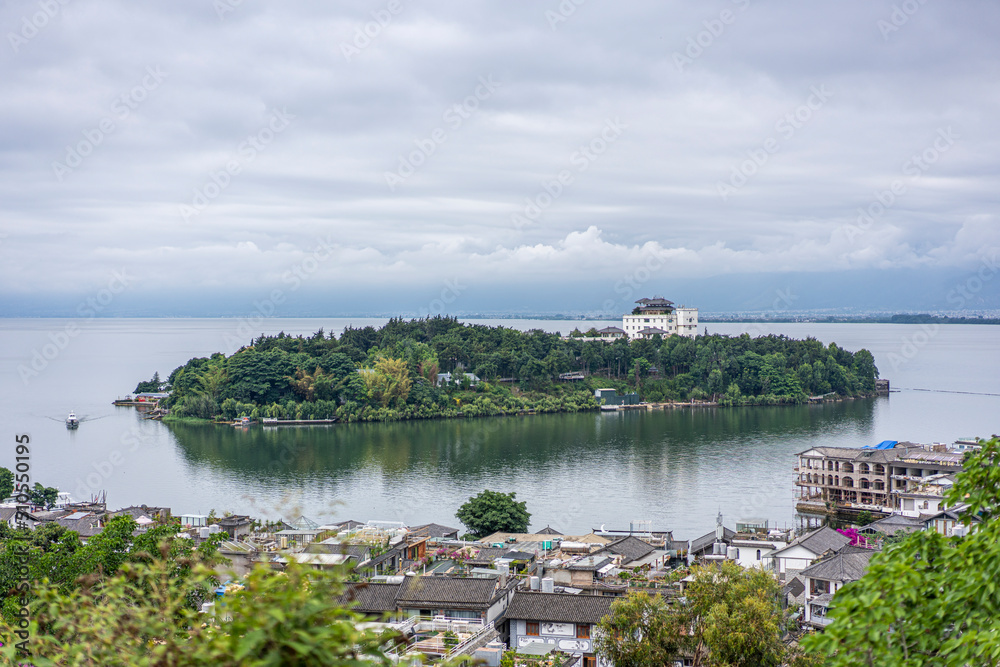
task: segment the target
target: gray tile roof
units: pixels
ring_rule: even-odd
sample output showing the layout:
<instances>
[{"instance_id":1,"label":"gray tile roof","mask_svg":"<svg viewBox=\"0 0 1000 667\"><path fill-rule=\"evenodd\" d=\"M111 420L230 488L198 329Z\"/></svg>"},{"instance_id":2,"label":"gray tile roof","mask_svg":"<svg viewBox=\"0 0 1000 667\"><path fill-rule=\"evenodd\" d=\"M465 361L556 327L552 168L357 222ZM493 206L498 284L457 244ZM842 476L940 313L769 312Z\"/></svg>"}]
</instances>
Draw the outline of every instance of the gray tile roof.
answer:
<instances>
[{"instance_id":1,"label":"gray tile roof","mask_svg":"<svg viewBox=\"0 0 1000 667\"><path fill-rule=\"evenodd\" d=\"M612 563L612 559L606 556L601 556L591 555L567 565L566 569L573 571L596 571L608 564Z\"/></svg>"},{"instance_id":2,"label":"gray tile roof","mask_svg":"<svg viewBox=\"0 0 1000 667\"><path fill-rule=\"evenodd\" d=\"M694 553L698 552L712 545L716 539L716 534L714 530L713 531L701 537L696 539L691 542L690 551ZM735 531L724 527L724 536L723 541L727 543L736 535Z\"/></svg>"},{"instance_id":3,"label":"gray tile roof","mask_svg":"<svg viewBox=\"0 0 1000 667\"><path fill-rule=\"evenodd\" d=\"M412 527L410 530L413 535L437 538L453 537L458 535L458 529L434 523L430 523L419 526Z\"/></svg>"},{"instance_id":4,"label":"gray tile roof","mask_svg":"<svg viewBox=\"0 0 1000 667\"><path fill-rule=\"evenodd\" d=\"M862 528L860 532L879 533L891 535L901 531L906 532L914 532L918 530L922 530L924 526L923 522L919 519L898 515L892 515L875 521Z\"/></svg>"},{"instance_id":5,"label":"gray tile roof","mask_svg":"<svg viewBox=\"0 0 1000 667\"><path fill-rule=\"evenodd\" d=\"M819 529L797 538L783 548L775 551L773 555L779 555L796 546L801 546L817 555L823 554L827 551L835 551L850 543L851 539L826 525Z\"/></svg>"},{"instance_id":6,"label":"gray tile roof","mask_svg":"<svg viewBox=\"0 0 1000 667\"><path fill-rule=\"evenodd\" d=\"M367 582L369 583L352 584L339 599L341 604L353 602L352 607L357 611L363 613L380 613L396 611L396 597L402 584Z\"/></svg>"},{"instance_id":7,"label":"gray tile roof","mask_svg":"<svg viewBox=\"0 0 1000 667\"><path fill-rule=\"evenodd\" d=\"M623 556L623 564L631 562L643 558L653 552L655 548L642 540L635 537L629 536L612 543L595 552L594 555L611 553Z\"/></svg>"},{"instance_id":8,"label":"gray tile roof","mask_svg":"<svg viewBox=\"0 0 1000 667\"><path fill-rule=\"evenodd\" d=\"M907 448L898 446L892 449L884 450L831 447L813 447L798 454L799 457L809 451L816 451L826 458L830 458L865 463L889 463L896 460L899 456L906 453Z\"/></svg>"},{"instance_id":9,"label":"gray tile roof","mask_svg":"<svg viewBox=\"0 0 1000 667\"><path fill-rule=\"evenodd\" d=\"M374 568L376 566L397 556L401 556L404 549L404 544L398 544L392 548L373 558L369 561L368 565Z\"/></svg>"},{"instance_id":10,"label":"gray tile roof","mask_svg":"<svg viewBox=\"0 0 1000 667\"><path fill-rule=\"evenodd\" d=\"M545 528L537 532L536 534L543 535L553 535L560 536L564 534L548 526L545 527Z\"/></svg>"},{"instance_id":11,"label":"gray tile roof","mask_svg":"<svg viewBox=\"0 0 1000 667\"><path fill-rule=\"evenodd\" d=\"M470 559L469 563L487 563L492 564L496 558L503 557L507 550L506 548L484 547L478 549L477 554Z\"/></svg>"},{"instance_id":12,"label":"gray tile roof","mask_svg":"<svg viewBox=\"0 0 1000 667\"><path fill-rule=\"evenodd\" d=\"M803 578L812 578L840 582L856 581L862 577L868 565L869 560L877 551L862 549L852 550L837 554L804 569L800 574Z\"/></svg>"},{"instance_id":13,"label":"gray tile roof","mask_svg":"<svg viewBox=\"0 0 1000 667\"><path fill-rule=\"evenodd\" d=\"M609 614L614 597L594 595L549 593L518 591L514 595L504 615L508 619L544 622L573 623L583 623L596 624L605 616Z\"/></svg>"},{"instance_id":14,"label":"gray tile roof","mask_svg":"<svg viewBox=\"0 0 1000 667\"><path fill-rule=\"evenodd\" d=\"M457 577L417 576L412 577L406 576L395 601L400 608L412 608L432 606L441 606L449 608L483 610L487 608L494 595L497 583L495 579Z\"/></svg>"},{"instance_id":15,"label":"gray tile roof","mask_svg":"<svg viewBox=\"0 0 1000 667\"><path fill-rule=\"evenodd\" d=\"M365 545L360 545L329 543L322 543L312 542L305 547L304 553L325 554L341 554L357 558L359 560L364 558L371 548Z\"/></svg>"}]
</instances>

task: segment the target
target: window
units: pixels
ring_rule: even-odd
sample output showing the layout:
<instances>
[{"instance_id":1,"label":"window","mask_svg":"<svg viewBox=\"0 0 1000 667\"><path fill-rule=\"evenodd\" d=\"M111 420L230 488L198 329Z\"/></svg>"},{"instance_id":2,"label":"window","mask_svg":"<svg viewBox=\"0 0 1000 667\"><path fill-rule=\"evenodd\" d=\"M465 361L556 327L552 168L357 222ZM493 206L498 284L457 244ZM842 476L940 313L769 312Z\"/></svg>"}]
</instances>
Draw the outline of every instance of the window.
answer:
<instances>
[{"instance_id":1,"label":"window","mask_svg":"<svg viewBox=\"0 0 1000 667\"><path fill-rule=\"evenodd\" d=\"M759 562L760 561L762 557L762 553L760 549L757 549L756 552L756 558Z\"/></svg>"},{"instance_id":2,"label":"window","mask_svg":"<svg viewBox=\"0 0 1000 667\"><path fill-rule=\"evenodd\" d=\"M583 667L597 667L597 661L596 657L592 656L584 656L583 661Z\"/></svg>"},{"instance_id":3,"label":"window","mask_svg":"<svg viewBox=\"0 0 1000 667\"><path fill-rule=\"evenodd\" d=\"M810 586L811 594L814 596L830 593L830 582L828 581L814 579L810 579Z\"/></svg>"},{"instance_id":4,"label":"window","mask_svg":"<svg viewBox=\"0 0 1000 667\"><path fill-rule=\"evenodd\" d=\"M736 559L738 560L740 557L740 552L738 547L736 550Z\"/></svg>"},{"instance_id":5,"label":"window","mask_svg":"<svg viewBox=\"0 0 1000 667\"><path fill-rule=\"evenodd\" d=\"M526 622L526 635L531 636L539 636L539 622Z\"/></svg>"},{"instance_id":6,"label":"window","mask_svg":"<svg viewBox=\"0 0 1000 667\"><path fill-rule=\"evenodd\" d=\"M591 635L591 626L588 624L576 624L576 638L581 639L589 639Z\"/></svg>"}]
</instances>

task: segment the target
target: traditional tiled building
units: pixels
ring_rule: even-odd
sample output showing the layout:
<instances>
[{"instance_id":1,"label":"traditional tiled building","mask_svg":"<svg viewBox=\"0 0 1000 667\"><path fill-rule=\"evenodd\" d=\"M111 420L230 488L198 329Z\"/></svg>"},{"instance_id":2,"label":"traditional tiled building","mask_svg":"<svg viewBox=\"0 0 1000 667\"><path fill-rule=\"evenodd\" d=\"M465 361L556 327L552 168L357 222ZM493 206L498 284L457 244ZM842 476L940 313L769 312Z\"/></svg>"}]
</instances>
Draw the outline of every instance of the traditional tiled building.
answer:
<instances>
[{"instance_id":1,"label":"traditional tiled building","mask_svg":"<svg viewBox=\"0 0 1000 667\"><path fill-rule=\"evenodd\" d=\"M557 650L572 654L583 654L582 667L611 667L595 655L594 644L598 624L603 617L609 614L614 597L519 591L513 597L504 616L508 643L511 648L522 649L534 643L550 645Z\"/></svg>"}]
</instances>

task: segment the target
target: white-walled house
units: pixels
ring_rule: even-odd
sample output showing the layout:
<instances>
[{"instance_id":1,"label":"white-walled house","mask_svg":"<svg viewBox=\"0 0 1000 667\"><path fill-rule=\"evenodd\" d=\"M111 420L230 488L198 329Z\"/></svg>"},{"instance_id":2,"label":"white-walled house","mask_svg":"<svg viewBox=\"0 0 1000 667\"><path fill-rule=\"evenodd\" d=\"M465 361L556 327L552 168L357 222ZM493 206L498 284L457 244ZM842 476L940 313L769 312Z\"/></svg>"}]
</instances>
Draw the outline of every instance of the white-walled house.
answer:
<instances>
[{"instance_id":1,"label":"white-walled house","mask_svg":"<svg viewBox=\"0 0 1000 667\"><path fill-rule=\"evenodd\" d=\"M961 504L944 510L923 519L924 529L936 532L947 537L955 535L956 528L960 529L960 534L966 534L970 531L975 529L981 521L977 516L972 521L972 525L967 529L963 527L962 515L968 504Z\"/></svg>"},{"instance_id":2,"label":"white-walled house","mask_svg":"<svg viewBox=\"0 0 1000 667\"><path fill-rule=\"evenodd\" d=\"M914 518L931 514L935 514L944 509L943 500L944 492L954 484L954 476L950 474L942 474L929 477L919 483L911 485L911 489L895 492L895 512L901 515Z\"/></svg>"},{"instance_id":3,"label":"white-walled house","mask_svg":"<svg viewBox=\"0 0 1000 667\"><path fill-rule=\"evenodd\" d=\"M815 627L825 627L829 622L827 615L832 598L846 583L860 579L864 574L871 557L877 551L856 547L846 547L840 552L805 569L800 574L805 584L804 622Z\"/></svg>"},{"instance_id":4,"label":"white-walled house","mask_svg":"<svg viewBox=\"0 0 1000 667\"><path fill-rule=\"evenodd\" d=\"M787 545L772 552L771 557L774 562L775 571L780 579L784 580L787 575L805 570L818 558L823 554L829 551L837 551L851 542L850 538L825 525L824 527L797 538Z\"/></svg>"},{"instance_id":5,"label":"white-walled house","mask_svg":"<svg viewBox=\"0 0 1000 667\"><path fill-rule=\"evenodd\" d=\"M623 316L622 328L630 340L651 337L655 335L667 336L678 335L693 337L697 334L698 320L698 309L683 306L677 307L670 301L661 297L639 299L636 303L639 304L633 313Z\"/></svg>"},{"instance_id":6,"label":"white-walled house","mask_svg":"<svg viewBox=\"0 0 1000 667\"><path fill-rule=\"evenodd\" d=\"M614 667L594 654L594 642L598 624L602 618L610 613L611 604L615 598L607 596L580 594L551 593L532 591L516 591L504 615L507 623L508 643L512 649L522 649L530 644L539 643L550 645L556 650L584 656L580 667Z\"/></svg>"},{"instance_id":7,"label":"white-walled house","mask_svg":"<svg viewBox=\"0 0 1000 667\"><path fill-rule=\"evenodd\" d=\"M781 539L746 539L734 538L729 543L729 548L735 548L735 561L741 566L745 568L755 567L765 569L773 569L775 565L773 554L789 544Z\"/></svg>"}]
</instances>

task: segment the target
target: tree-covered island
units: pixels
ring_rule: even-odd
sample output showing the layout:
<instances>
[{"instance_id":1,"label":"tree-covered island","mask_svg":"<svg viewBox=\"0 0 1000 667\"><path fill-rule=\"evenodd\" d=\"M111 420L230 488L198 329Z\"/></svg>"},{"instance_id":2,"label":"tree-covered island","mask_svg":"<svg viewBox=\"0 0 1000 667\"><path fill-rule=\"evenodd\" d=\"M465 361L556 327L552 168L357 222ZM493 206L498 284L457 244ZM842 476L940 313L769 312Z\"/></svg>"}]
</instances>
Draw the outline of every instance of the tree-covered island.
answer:
<instances>
[{"instance_id":1,"label":"tree-covered island","mask_svg":"<svg viewBox=\"0 0 1000 667\"><path fill-rule=\"evenodd\" d=\"M370 421L515 414L525 412L570 412L597 408L593 390L612 387L620 393L637 392L647 402L709 400L725 406L799 404L818 394L854 397L874 395L878 373L872 354L864 349L854 352L813 339L795 340L782 336L674 336L604 342L594 337L597 332L575 332L566 338L539 330L523 332L510 328L461 323L454 317L436 317L406 321L394 318L382 327L347 328L339 338L321 329L311 336L263 335L228 357L220 353L192 360L174 370L158 388L172 390L162 406L170 409L169 418L233 419L238 417ZM583 379L559 380L566 373L582 373ZM153 381L139 383L147 390Z\"/></svg>"}]
</instances>

